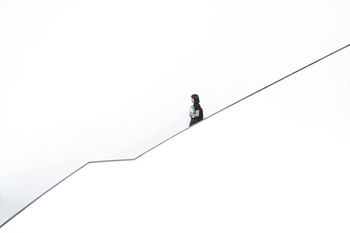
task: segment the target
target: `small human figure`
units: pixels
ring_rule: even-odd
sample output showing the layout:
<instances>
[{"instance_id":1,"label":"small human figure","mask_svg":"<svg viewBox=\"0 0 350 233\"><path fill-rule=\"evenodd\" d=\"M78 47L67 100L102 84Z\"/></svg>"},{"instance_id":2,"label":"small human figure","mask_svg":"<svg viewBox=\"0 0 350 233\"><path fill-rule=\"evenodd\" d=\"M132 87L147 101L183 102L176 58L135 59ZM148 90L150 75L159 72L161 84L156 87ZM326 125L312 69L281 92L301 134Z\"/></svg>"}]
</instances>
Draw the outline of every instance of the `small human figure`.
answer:
<instances>
[{"instance_id":1,"label":"small human figure","mask_svg":"<svg viewBox=\"0 0 350 233\"><path fill-rule=\"evenodd\" d=\"M190 109L190 111L189 115L191 118L191 120L189 126L191 126L200 121L203 120L203 111L199 103L200 102L199 97L197 94L193 94L191 97L191 100L193 104Z\"/></svg>"}]
</instances>

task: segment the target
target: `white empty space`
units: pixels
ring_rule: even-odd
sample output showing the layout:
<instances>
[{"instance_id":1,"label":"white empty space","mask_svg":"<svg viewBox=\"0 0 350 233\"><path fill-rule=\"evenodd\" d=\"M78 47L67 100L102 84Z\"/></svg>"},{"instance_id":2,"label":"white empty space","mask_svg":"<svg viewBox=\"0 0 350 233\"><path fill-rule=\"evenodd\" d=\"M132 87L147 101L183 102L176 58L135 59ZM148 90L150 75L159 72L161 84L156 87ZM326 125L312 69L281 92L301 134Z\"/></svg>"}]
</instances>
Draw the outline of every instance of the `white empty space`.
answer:
<instances>
[{"instance_id":1,"label":"white empty space","mask_svg":"<svg viewBox=\"0 0 350 233\"><path fill-rule=\"evenodd\" d=\"M348 0L238 1L183 0L175 1L153 0L146 1L136 0L124 1L48 0L2 0L0 4L0 219L0 225L31 201L78 167L90 160L129 158L135 157L157 143L188 126L189 118L190 95L196 93L200 95L205 117L257 89L350 42L350 33L348 25L350 4Z\"/></svg>"},{"instance_id":2,"label":"white empty space","mask_svg":"<svg viewBox=\"0 0 350 233\"><path fill-rule=\"evenodd\" d=\"M348 120L350 116L349 97L350 90L349 69L350 50L347 49L232 107L202 122L135 161L90 164L63 183L55 188L3 227L4 233L40 232L160 232L293 232L349 232L350 204L350 188L348 184L350 160L349 156L350 124Z\"/></svg>"}]
</instances>

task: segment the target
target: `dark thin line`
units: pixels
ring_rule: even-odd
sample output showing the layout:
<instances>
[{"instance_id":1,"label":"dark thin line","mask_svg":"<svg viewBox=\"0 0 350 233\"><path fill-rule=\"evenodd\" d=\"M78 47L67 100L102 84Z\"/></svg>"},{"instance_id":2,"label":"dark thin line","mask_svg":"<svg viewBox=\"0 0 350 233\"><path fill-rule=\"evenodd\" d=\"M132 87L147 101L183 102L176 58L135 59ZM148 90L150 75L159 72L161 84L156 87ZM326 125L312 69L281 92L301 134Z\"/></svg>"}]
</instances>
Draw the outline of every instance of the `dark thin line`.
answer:
<instances>
[{"instance_id":1,"label":"dark thin line","mask_svg":"<svg viewBox=\"0 0 350 233\"><path fill-rule=\"evenodd\" d=\"M107 160L103 160L91 161L87 163L89 164L97 163L106 162L121 161L133 161L137 159L135 158L130 158L128 159L121 159Z\"/></svg>"},{"instance_id":2,"label":"dark thin line","mask_svg":"<svg viewBox=\"0 0 350 233\"><path fill-rule=\"evenodd\" d=\"M43 193L27 205L6 221L1 225L0 224L0 228L2 227L14 218L23 211L39 199L54 188L67 179L78 171L85 167L88 163L85 164L70 174L59 182Z\"/></svg>"},{"instance_id":3,"label":"dark thin line","mask_svg":"<svg viewBox=\"0 0 350 233\"><path fill-rule=\"evenodd\" d=\"M347 45L333 52L332 52L325 56L295 71L276 81L248 95L233 103L214 113L206 118L207 119L228 108L250 97L264 90L289 77L317 63L334 54L350 46L350 44L347 44Z\"/></svg>"},{"instance_id":4,"label":"dark thin line","mask_svg":"<svg viewBox=\"0 0 350 233\"><path fill-rule=\"evenodd\" d=\"M291 73L276 81L275 81L268 85L244 97L233 103L214 113L203 119L203 121L219 113L228 108L233 106L246 99L270 87L293 75L311 66L340 51L350 46L350 44L349 44L345 46L328 54L301 68ZM191 127L189 127L184 129L172 136L158 144L152 147L135 158L131 159L125 159L128 160L135 160L139 158L150 151L161 145L165 142L171 139L187 130L191 128ZM113 162L122 161L126 161L122 159L117 159L115 160L104 160L94 161L93 163ZM198 123L192 126L192 127L198 124L202 122L202 121Z\"/></svg>"},{"instance_id":5,"label":"dark thin line","mask_svg":"<svg viewBox=\"0 0 350 233\"><path fill-rule=\"evenodd\" d=\"M121 161L133 161L139 158L145 154L159 146L178 135L200 123L200 122L190 127L188 127L182 130L174 135L170 137L158 144L152 147L135 158L127 159L106 160L92 161L88 162L70 174L59 182L53 186L48 190L35 199L14 215L6 221L1 225L0 224L0 228L2 227L23 211L39 199L58 185L67 179L78 171L85 167L86 165L94 163L114 162ZM315 64L336 53L350 46L350 44L347 44L347 45L326 55L303 67L291 73L276 81L275 81L268 85L246 96L231 104L203 119L203 121L213 116L234 105L270 87L295 74Z\"/></svg>"},{"instance_id":6,"label":"dark thin line","mask_svg":"<svg viewBox=\"0 0 350 233\"><path fill-rule=\"evenodd\" d=\"M184 129L172 136L163 141L147 150L136 157L134 158L128 159L124 159L106 160L92 161L88 163L100 163L109 162L126 161L133 161L139 158L150 151L161 145L171 139L185 131L189 129L189 127L188 127Z\"/></svg>"}]
</instances>

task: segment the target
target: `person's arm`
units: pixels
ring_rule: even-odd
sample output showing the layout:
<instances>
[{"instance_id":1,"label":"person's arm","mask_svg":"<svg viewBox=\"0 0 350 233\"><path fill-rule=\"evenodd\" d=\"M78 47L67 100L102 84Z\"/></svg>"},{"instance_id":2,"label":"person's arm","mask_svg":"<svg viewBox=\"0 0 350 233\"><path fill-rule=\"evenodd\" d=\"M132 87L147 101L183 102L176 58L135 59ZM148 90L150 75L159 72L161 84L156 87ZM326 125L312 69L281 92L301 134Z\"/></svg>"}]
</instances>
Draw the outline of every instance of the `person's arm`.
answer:
<instances>
[{"instance_id":1,"label":"person's arm","mask_svg":"<svg viewBox=\"0 0 350 233\"><path fill-rule=\"evenodd\" d=\"M195 116L198 117L199 117L199 110L196 110Z\"/></svg>"},{"instance_id":2,"label":"person's arm","mask_svg":"<svg viewBox=\"0 0 350 233\"><path fill-rule=\"evenodd\" d=\"M197 109L195 114L190 113L190 116L195 117L199 117L199 109L198 111Z\"/></svg>"}]
</instances>

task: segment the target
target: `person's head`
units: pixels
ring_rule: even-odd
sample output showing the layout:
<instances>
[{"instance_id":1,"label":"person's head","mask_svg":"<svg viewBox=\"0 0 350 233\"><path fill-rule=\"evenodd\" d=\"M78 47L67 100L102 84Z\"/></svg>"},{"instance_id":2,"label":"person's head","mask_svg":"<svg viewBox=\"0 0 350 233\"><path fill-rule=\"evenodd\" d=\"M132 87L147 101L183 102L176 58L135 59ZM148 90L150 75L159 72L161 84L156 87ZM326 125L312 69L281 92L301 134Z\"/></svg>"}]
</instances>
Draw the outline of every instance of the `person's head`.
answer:
<instances>
[{"instance_id":1,"label":"person's head","mask_svg":"<svg viewBox=\"0 0 350 233\"><path fill-rule=\"evenodd\" d=\"M200 100L199 101L199 96L197 94L193 94L191 97L193 103L195 104L199 104Z\"/></svg>"}]
</instances>

